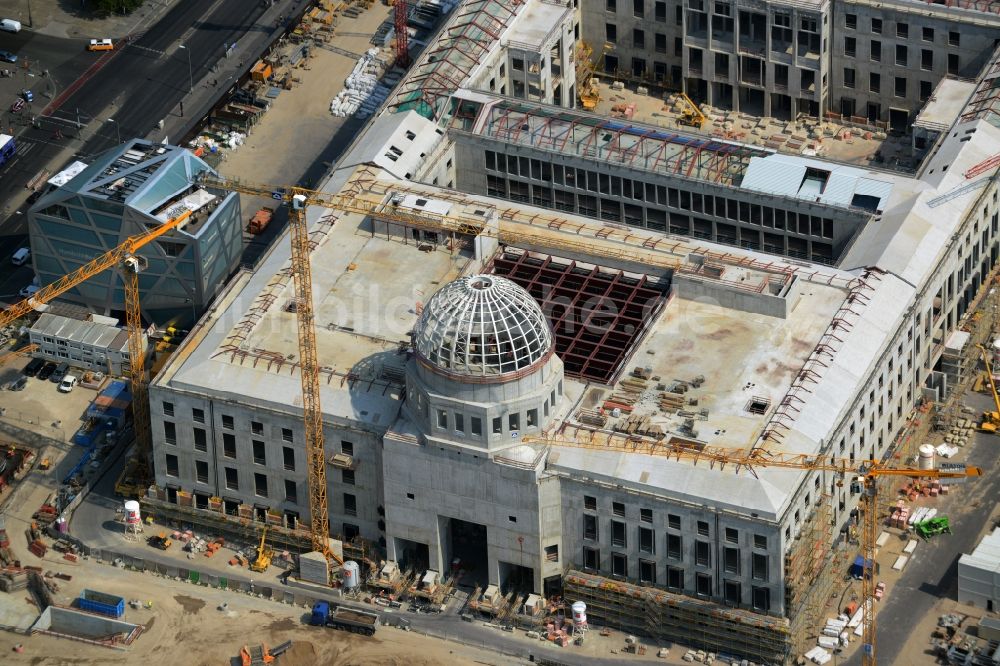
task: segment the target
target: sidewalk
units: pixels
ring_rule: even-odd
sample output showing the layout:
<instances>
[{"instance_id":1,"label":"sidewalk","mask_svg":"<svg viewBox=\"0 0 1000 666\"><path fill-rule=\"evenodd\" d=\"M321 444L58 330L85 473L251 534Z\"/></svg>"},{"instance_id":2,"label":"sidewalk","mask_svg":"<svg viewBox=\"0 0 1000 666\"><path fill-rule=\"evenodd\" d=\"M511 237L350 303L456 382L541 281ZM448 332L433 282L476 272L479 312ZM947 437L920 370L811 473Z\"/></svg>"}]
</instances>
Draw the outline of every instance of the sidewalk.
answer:
<instances>
[{"instance_id":1,"label":"sidewalk","mask_svg":"<svg viewBox=\"0 0 1000 666\"><path fill-rule=\"evenodd\" d=\"M230 55L217 61L213 71L195 83L193 91L184 97L176 107L170 111L163 120L163 127L154 129L144 137L153 142L165 142L177 145L197 125L204 119L214 106L239 80L267 50L274 41L292 25L297 23L312 0L278 0L262 14L255 25L264 26L266 30L250 31L237 42L237 46ZM278 17L285 17L285 22L279 25Z\"/></svg>"},{"instance_id":2,"label":"sidewalk","mask_svg":"<svg viewBox=\"0 0 1000 666\"><path fill-rule=\"evenodd\" d=\"M32 0L27 3L18 2L16 7L5 11L4 17L19 20L25 29L39 34L64 38L109 38L116 39L135 32L143 26L154 22L180 0L146 0L140 8L128 15L114 15L103 18L96 18L95 12L77 7L79 3L62 0Z\"/></svg>"}]
</instances>

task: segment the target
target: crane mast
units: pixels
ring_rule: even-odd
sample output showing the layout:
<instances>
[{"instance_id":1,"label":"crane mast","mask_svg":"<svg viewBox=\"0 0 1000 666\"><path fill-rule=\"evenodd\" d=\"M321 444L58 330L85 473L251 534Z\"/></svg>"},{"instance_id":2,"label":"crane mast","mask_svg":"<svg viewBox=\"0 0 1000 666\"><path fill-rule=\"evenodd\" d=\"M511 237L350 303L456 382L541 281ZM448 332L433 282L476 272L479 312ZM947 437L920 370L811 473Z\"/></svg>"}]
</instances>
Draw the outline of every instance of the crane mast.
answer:
<instances>
[{"instance_id":1,"label":"crane mast","mask_svg":"<svg viewBox=\"0 0 1000 666\"><path fill-rule=\"evenodd\" d=\"M43 287L31 297L15 303L0 314L0 328L5 326L106 270L117 266L121 270L125 289L126 322L130 356L130 385L133 420L137 449L136 458L139 462L137 470L145 482L150 478L149 457L152 448L147 384L145 373L145 355L142 342L143 330L138 284L138 275L145 267L145 260L137 254L141 248L167 233L184 225L192 212L188 210L144 232L130 237L114 248L97 257L56 281Z\"/></svg>"},{"instance_id":2,"label":"crane mast","mask_svg":"<svg viewBox=\"0 0 1000 666\"><path fill-rule=\"evenodd\" d=\"M311 249L305 211L308 197L296 188L291 188L290 195L289 221L291 240L291 258L293 279L295 288L295 309L297 325L306 450L309 474L310 520L312 545L315 550L324 554L328 562L332 554L329 545L329 525L327 493L325 444L320 397L319 367L315 334L315 315L313 306L310 255Z\"/></svg>"}]
</instances>

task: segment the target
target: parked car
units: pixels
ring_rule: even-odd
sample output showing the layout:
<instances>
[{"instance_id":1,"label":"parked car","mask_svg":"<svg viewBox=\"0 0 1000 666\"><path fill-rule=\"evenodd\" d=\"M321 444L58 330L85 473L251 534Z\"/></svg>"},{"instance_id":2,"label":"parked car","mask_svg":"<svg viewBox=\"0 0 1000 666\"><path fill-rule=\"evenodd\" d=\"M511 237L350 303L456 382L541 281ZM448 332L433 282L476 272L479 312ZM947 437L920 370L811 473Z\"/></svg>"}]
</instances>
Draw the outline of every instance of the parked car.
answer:
<instances>
[{"instance_id":1,"label":"parked car","mask_svg":"<svg viewBox=\"0 0 1000 666\"><path fill-rule=\"evenodd\" d=\"M43 367L45 363L44 359L34 358L22 369L23 374L28 377L35 377Z\"/></svg>"},{"instance_id":2,"label":"parked car","mask_svg":"<svg viewBox=\"0 0 1000 666\"><path fill-rule=\"evenodd\" d=\"M30 248L22 247L17 250L11 257L11 263L16 266L24 265L30 259Z\"/></svg>"},{"instance_id":3,"label":"parked car","mask_svg":"<svg viewBox=\"0 0 1000 666\"><path fill-rule=\"evenodd\" d=\"M63 362L58 365L53 373L50 378L53 383L57 383L61 382L66 375L69 370L69 365L67 362Z\"/></svg>"},{"instance_id":4,"label":"parked car","mask_svg":"<svg viewBox=\"0 0 1000 666\"><path fill-rule=\"evenodd\" d=\"M33 92L29 89L23 89L20 94L21 98L25 100L25 101L29 103L33 102Z\"/></svg>"},{"instance_id":5,"label":"parked car","mask_svg":"<svg viewBox=\"0 0 1000 666\"><path fill-rule=\"evenodd\" d=\"M12 391L21 391L26 387L28 378L23 376L8 384L7 388Z\"/></svg>"},{"instance_id":6,"label":"parked car","mask_svg":"<svg viewBox=\"0 0 1000 666\"><path fill-rule=\"evenodd\" d=\"M58 391L65 393L71 392L80 379L76 376L71 374L66 374L62 379L58 387Z\"/></svg>"},{"instance_id":7,"label":"parked car","mask_svg":"<svg viewBox=\"0 0 1000 666\"><path fill-rule=\"evenodd\" d=\"M17 55L9 51L4 50L0 50L0 61L11 63L16 63L18 58L17 59Z\"/></svg>"},{"instance_id":8,"label":"parked car","mask_svg":"<svg viewBox=\"0 0 1000 666\"><path fill-rule=\"evenodd\" d=\"M11 19L0 19L0 30L8 32L16 33L20 31L22 27L21 23L19 21Z\"/></svg>"},{"instance_id":9,"label":"parked car","mask_svg":"<svg viewBox=\"0 0 1000 666\"><path fill-rule=\"evenodd\" d=\"M31 297L40 290L40 287L33 285L29 285L19 290L18 294L20 297L25 299Z\"/></svg>"},{"instance_id":10,"label":"parked car","mask_svg":"<svg viewBox=\"0 0 1000 666\"><path fill-rule=\"evenodd\" d=\"M55 362L49 361L44 364L42 368L38 372L37 377L42 380L49 379L55 371L57 366Z\"/></svg>"}]
</instances>

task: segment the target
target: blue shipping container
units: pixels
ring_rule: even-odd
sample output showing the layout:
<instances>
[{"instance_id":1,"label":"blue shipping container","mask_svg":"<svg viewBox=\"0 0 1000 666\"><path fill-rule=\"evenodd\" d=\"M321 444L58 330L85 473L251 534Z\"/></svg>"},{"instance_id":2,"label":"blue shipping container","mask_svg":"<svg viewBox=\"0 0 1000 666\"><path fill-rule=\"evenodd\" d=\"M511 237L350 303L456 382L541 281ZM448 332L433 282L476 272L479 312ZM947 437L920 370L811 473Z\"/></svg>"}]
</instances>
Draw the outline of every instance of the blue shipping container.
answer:
<instances>
[{"instance_id":1,"label":"blue shipping container","mask_svg":"<svg viewBox=\"0 0 1000 666\"><path fill-rule=\"evenodd\" d=\"M117 618L124 616L125 602L123 598L107 594L85 589L81 593L78 599L78 606L81 610Z\"/></svg>"}]
</instances>

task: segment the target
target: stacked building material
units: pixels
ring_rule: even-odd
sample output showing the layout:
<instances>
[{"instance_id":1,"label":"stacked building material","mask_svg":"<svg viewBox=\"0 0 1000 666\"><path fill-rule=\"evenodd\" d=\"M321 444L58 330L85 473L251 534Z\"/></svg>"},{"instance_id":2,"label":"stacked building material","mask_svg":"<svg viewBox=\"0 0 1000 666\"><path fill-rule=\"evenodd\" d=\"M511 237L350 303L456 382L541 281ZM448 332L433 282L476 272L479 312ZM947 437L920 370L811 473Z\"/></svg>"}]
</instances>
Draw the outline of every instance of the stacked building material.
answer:
<instances>
[{"instance_id":1,"label":"stacked building material","mask_svg":"<svg viewBox=\"0 0 1000 666\"><path fill-rule=\"evenodd\" d=\"M607 418L605 415L598 411L590 409L580 409L575 416L578 421L586 425L597 427L604 427L607 422Z\"/></svg>"},{"instance_id":2,"label":"stacked building material","mask_svg":"<svg viewBox=\"0 0 1000 666\"><path fill-rule=\"evenodd\" d=\"M26 588L28 584L28 573L26 570L12 569L0 573L0 590L8 593Z\"/></svg>"},{"instance_id":3,"label":"stacked building material","mask_svg":"<svg viewBox=\"0 0 1000 666\"><path fill-rule=\"evenodd\" d=\"M301 578L306 581L322 584L328 584L328 576L327 561L323 553L313 552L301 554L299 560L299 573Z\"/></svg>"}]
</instances>

